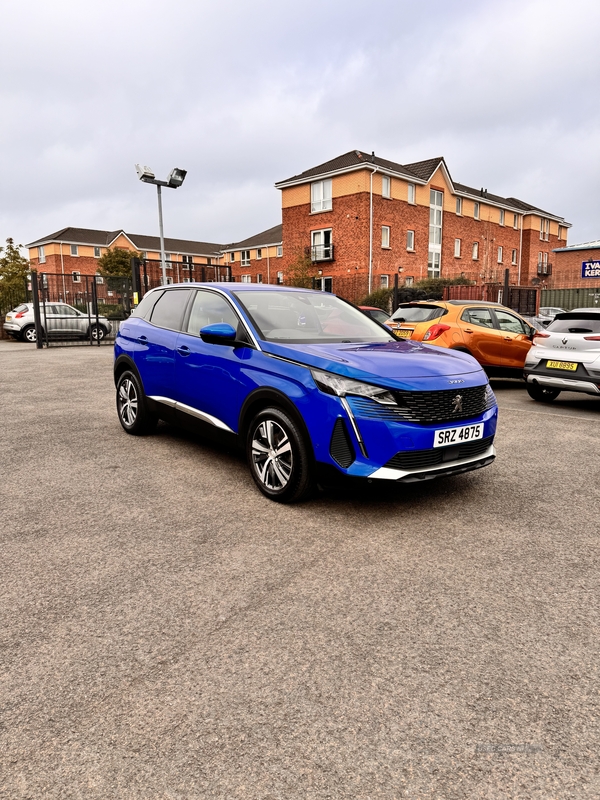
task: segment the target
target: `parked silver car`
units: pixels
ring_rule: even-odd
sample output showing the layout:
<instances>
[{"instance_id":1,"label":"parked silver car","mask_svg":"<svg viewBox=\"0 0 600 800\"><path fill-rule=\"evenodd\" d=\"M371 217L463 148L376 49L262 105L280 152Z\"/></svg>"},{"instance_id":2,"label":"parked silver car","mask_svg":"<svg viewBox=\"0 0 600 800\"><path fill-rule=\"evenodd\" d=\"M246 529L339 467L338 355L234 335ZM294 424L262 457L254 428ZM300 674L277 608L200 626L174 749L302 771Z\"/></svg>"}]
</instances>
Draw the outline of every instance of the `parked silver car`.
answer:
<instances>
[{"instance_id":1,"label":"parked silver car","mask_svg":"<svg viewBox=\"0 0 600 800\"><path fill-rule=\"evenodd\" d=\"M562 313L566 313L564 309L556 307L540 307L538 315L536 318L546 327L551 323L557 314Z\"/></svg>"},{"instance_id":2,"label":"parked silver car","mask_svg":"<svg viewBox=\"0 0 600 800\"><path fill-rule=\"evenodd\" d=\"M90 318L70 305L59 302L48 302L40 304L42 330L46 331L49 338L63 339L74 338L87 338L91 335L94 340L102 340L112 329L112 325L106 317L100 315L97 323L94 315L91 320L91 332L90 328ZM34 319L33 303L23 303L6 314L3 328L8 335L30 342L36 342L36 333Z\"/></svg>"},{"instance_id":3,"label":"parked silver car","mask_svg":"<svg viewBox=\"0 0 600 800\"><path fill-rule=\"evenodd\" d=\"M524 373L529 395L534 399L541 402L552 402L562 390L578 392L600 396L600 310L584 308L558 314L543 332L537 332L525 360Z\"/></svg>"}]
</instances>

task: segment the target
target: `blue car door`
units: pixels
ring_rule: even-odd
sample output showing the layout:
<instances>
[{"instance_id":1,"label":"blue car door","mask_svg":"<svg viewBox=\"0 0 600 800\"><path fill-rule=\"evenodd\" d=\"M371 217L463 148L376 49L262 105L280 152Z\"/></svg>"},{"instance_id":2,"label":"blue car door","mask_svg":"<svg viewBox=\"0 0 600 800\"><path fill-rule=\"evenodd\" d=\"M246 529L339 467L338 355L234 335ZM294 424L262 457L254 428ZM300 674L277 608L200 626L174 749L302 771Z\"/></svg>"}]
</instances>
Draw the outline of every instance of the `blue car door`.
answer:
<instances>
[{"instance_id":1,"label":"blue car door","mask_svg":"<svg viewBox=\"0 0 600 800\"><path fill-rule=\"evenodd\" d=\"M231 304L222 294L206 289L198 289L193 300L186 329L177 337L176 356L176 373L177 399L189 413L200 412L194 415L220 428L227 427L236 432L241 405L253 382L243 373L252 351L242 347L236 347L226 344L213 344L204 342L199 335L201 328L217 323L227 323L237 330L241 323Z\"/></svg>"},{"instance_id":2,"label":"blue car door","mask_svg":"<svg viewBox=\"0 0 600 800\"><path fill-rule=\"evenodd\" d=\"M158 300L153 308L149 321L140 321L135 327L137 342L141 347L135 351L135 363L139 370L146 395L175 401L175 362L177 339L180 333L186 309L191 293L191 289L168 289Z\"/></svg>"}]
</instances>

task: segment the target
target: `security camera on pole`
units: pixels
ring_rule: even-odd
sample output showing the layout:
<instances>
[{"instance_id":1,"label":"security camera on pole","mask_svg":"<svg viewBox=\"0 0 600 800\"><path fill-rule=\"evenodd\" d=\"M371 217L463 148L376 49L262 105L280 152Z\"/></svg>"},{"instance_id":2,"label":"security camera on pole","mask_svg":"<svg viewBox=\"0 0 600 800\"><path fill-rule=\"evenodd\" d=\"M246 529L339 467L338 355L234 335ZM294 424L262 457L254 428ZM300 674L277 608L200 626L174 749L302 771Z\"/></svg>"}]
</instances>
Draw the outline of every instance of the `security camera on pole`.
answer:
<instances>
[{"instance_id":1,"label":"security camera on pole","mask_svg":"<svg viewBox=\"0 0 600 800\"><path fill-rule=\"evenodd\" d=\"M136 163L135 167L139 178L143 182L153 184L157 187L158 204L161 257L162 283L165 286L167 282L166 273L166 257L164 243L163 221L162 210L161 187L177 188L182 185L188 171L178 168L174 168L169 175L167 181L158 180L150 168L146 166L142 167Z\"/></svg>"}]
</instances>

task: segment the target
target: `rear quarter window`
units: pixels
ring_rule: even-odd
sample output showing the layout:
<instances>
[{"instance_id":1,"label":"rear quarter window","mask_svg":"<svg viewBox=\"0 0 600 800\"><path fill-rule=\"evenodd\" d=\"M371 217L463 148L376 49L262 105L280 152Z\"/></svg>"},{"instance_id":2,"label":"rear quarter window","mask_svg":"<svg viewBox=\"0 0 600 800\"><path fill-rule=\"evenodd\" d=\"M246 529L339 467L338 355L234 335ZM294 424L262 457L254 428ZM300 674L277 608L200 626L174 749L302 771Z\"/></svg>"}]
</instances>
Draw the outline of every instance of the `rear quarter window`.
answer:
<instances>
[{"instance_id":1,"label":"rear quarter window","mask_svg":"<svg viewBox=\"0 0 600 800\"><path fill-rule=\"evenodd\" d=\"M563 333L600 333L600 314L584 314L569 316L562 313L545 329L550 332Z\"/></svg>"},{"instance_id":2,"label":"rear quarter window","mask_svg":"<svg viewBox=\"0 0 600 800\"><path fill-rule=\"evenodd\" d=\"M397 322L405 322L412 323L427 322L438 318L447 313L445 308L437 306L410 306L404 307L400 306L393 314L392 319Z\"/></svg>"}]
</instances>

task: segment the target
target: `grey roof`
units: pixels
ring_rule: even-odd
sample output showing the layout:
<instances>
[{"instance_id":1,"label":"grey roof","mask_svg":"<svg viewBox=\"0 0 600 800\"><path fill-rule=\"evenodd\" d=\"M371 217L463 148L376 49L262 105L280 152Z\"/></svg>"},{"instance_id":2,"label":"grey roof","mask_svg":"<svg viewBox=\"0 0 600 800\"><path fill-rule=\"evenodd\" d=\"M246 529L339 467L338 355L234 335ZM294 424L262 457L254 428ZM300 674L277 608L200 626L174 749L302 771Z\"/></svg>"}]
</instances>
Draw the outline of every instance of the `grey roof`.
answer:
<instances>
[{"instance_id":1,"label":"grey roof","mask_svg":"<svg viewBox=\"0 0 600 800\"><path fill-rule=\"evenodd\" d=\"M67 227L26 245L29 248L40 244L52 242L61 242L108 247L120 234L127 236L138 250L143 251L153 250L160 251L160 237L128 233L121 229L110 231ZM214 255L222 249L222 244L169 238L165 238L165 251L197 255Z\"/></svg>"},{"instance_id":2,"label":"grey roof","mask_svg":"<svg viewBox=\"0 0 600 800\"><path fill-rule=\"evenodd\" d=\"M386 160L372 154L368 154L362 151L357 150L353 150L329 161L298 174L287 179L276 183L276 187L290 182L299 181L322 174L350 169L363 166L378 166L403 175L407 177L416 177L407 168L395 162Z\"/></svg>"},{"instance_id":3,"label":"grey roof","mask_svg":"<svg viewBox=\"0 0 600 800\"><path fill-rule=\"evenodd\" d=\"M407 170L420 179L427 182L442 162L447 167L443 157L438 157L436 158L404 165L405 169Z\"/></svg>"},{"instance_id":4,"label":"grey roof","mask_svg":"<svg viewBox=\"0 0 600 800\"><path fill-rule=\"evenodd\" d=\"M251 236L244 240L223 246L223 252L234 250L243 249L253 247L258 247L282 243L282 223L266 230L261 233Z\"/></svg>"},{"instance_id":5,"label":"grey roof","mask_svg":"<svg viewBox=\"0 0 600 800\"><path fill-rule=\"evenodd\" d=\"M553 252L565 252L582 250L595 249L600 249L600 240L593 241L577 244L571 245L566 247L553 249Z\"/></svg>"}]
</instances>

